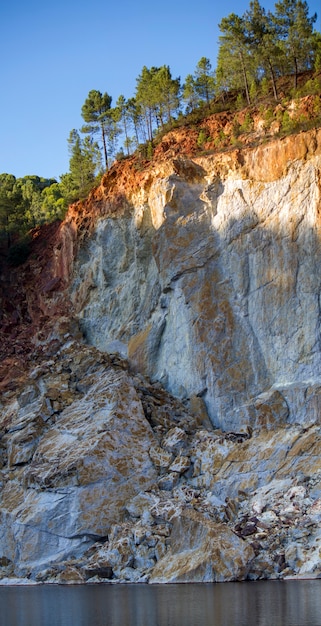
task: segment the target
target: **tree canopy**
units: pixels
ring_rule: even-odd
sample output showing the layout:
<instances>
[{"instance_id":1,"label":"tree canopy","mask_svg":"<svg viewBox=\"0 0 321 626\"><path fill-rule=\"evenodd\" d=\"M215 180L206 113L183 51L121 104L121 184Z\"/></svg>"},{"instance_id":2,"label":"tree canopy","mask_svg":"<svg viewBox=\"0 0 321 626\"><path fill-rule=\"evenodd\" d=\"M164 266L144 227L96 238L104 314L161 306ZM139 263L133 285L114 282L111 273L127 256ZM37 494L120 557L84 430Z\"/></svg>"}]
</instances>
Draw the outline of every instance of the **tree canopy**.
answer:
<instances>
[{"instance_id":1,"label":"tree canopy","mask_svg":"<svg viewBox=\"0 0 321 626\"><path fill-rule=\"evenodd\" d=\"M249 87L252 81L259 82L268 77L271 81L275 99L278 98L276 83L278 77L293 73L294 79L294 88L297 87L299 72L312 69L317 58L320 54L320 41L316 38L313 28L317 15L309 16L309 8L306 0L281 0L275 4L275 12L266 12L258 0L251 0L248 10L241 17L233 13L221 20L219 27L221 31L217 70L216 74L218 87L222 89L240 89L240 79L242 75L242 82L247 102L251 103Z\"/></svg>"},{"instance_id":2,"label":"tree canopy","mask_svg":"<svg viewBox=\"0 0 321 626\"><path fill-rule=\"evenodd\" d=\"M111 123L111 114L110 116L112 97L105 92L104 94L97 90L91 90L82 107L81 114L86 124L81 128L82 132L92 135L99 133L101 137L106 169L108 169L108 163L107 140Z\"/></svg>"},{"instance_id":3,"label":"tree canopy","mask_svg":"<svg viewBox=\"0 0 321 626\"><path fill-rule=\"evenodd\" d=\"M11 174L4 173L0 175L0 233L6 237L9 248L12 241L12 236L16 233L22 234L39 224L62 217L66 207L66 203L53 206L48 202L48 190L52 187L57 185L56 179L46 179L35 175L18 178Z\"/></svg>"},{"instance_id":4,"label":"tree canopy","mask_svg":"<svg viewBox=\"0 0 321 626\"><path fill-rule=\"evenodd\" d=\"M80 111L85 124L79 130L73 129L68 136L69 162L69 171L60 176L60 181L42 178L36 175L19 178L7 173L0 174L0 232L10 247L14 233L23 233L41 223L63 217L69 203L84 197L98 181L104 169L108 170L113 159L128 156L138 149L138 154L148 157L152 154L157 138L162 133L170 129L186 115L210 112L214 99L224 101L227 93L235 93L240 100L250 105L260 89L265 92L268 87L277 102L279 98L277 81L284 76L293 75L293 93L297 90L299 74L308 70L321 71L321 34L314 30L317 15L310 15L307 0L278 0L275 5L274 12L265 10L258 0L250 0L248 8L242 15L232 13L221 20L218 56L216 68L212 69L211 60L202 55L193 72L187 75L182 85L180 77L173 78L169 65L143 67L136 81L135 95L127 99L123 94L119 96L113 108L110 94L93 89L89 93Z\"/></svg>"}]
</instances>

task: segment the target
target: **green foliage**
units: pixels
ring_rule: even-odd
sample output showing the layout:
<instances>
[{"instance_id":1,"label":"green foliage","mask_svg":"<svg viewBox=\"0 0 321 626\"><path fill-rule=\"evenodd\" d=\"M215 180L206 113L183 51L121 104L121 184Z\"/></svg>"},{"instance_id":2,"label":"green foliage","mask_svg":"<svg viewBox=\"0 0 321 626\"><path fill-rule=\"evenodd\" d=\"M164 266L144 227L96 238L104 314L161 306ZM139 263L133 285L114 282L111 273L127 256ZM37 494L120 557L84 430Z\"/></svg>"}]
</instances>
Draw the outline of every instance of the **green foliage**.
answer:
<instances>
[{"instance_id":1,"label":"green foliage","mask_svg":"<svg viewBox=\"0 0 321 626\"><path fill-rule=\"evenodd\" d=\"M276 30L271 12L266 13L265 9L261 6L258 0L251 0L249 10L245 13L244 18L246 26L247 38L247 44L253 52L253 57L256 67L256 72L259 74L263 73L270 76L275 100L278 98L276 80L276 75L281 53L278 42Z\"/></svg>"},{"instance_id":2,"label":"green foliage","mask_svg":"<svg viewBox=\"0 0 321 626\"><path fill-rule=\"evenodd\" d=\"M152 142L149 141L147 144L147 159L150 160L152 159L153 155L153 146Z\"/></svg>"},{"instance_id":3,"label":"green foliage","mask_svg":"<svg viewBox=\"0 0 321 626\"><path fill-rule=\"evenodd\" d=\"M208 107L212 98L213 99L215 92L215 82L214 75L212 71L212 67L209 59L203 56L198 63L196 69L195 73L194 86L196 93L201 101L205 101Z\"/></svg>"},{"instance_id":4,"label":"green foliage","mask_svg":"<svg viewBox=\"0 0 321 626\"><path fill-rule=\"evenodd\" d=\"M293 71L296 88L299 72L316 67L321 63L321 51L320 34L312 31L316 16L309 17L309 10L307 2L300 0L281 0L275 4L275 14L265 11L258 0L251 0L248 10L241 17L233 13L227 17L223 18L219 26L221 31L216 78L217 86L224 92L232 89L243 90L248 104L253 100L253 94L249 88L251 82L269 78L272 86L274 98L278 100L277 85L277 77Z\"/></svg>"},{"instance_id":5,"label":"green foliage","mask_svg":"<svg viewBox=\"0 0 321 626\"><path fill-rule=\"evenodd\" d=\"M51 217L47 212L43 202L47 190L49 188L58 182L54 179L46 179L35 176L26 176L26 177L18 179L16 184L22 195L22 204L26 229L45 222L51 219Z\"/></svg>"},{"instance_id":6,"label":"green foliage","mask_svg":"<svg viewBox=\"0 0 321 626\"><path fill-rule=\"evenodd\" d=\"M317 99L315 99L313 109L315 115L317 116L321 116L321 99L319 98Z\"/></svg>"},{"instance_id":7,"label":"green foliage","mask_svg":"<svg viewBox=\"0 0 321 626\"><path fill-rule=\"evenodd\" d=\"M260 84L260 90L263 96L267 96L269 93L269 81L267 77L265 76L263 76L263 77Z\"/></svg>"},{"instance_id":8,"label":"green foliage","mask_svg":"<svg viewBox=\"0 0 321 626\"><path fill-rule=\"evenodd\" d=\"M218 136L215 138L214 143L217 148L224 147L229 140L228 136L225 134L223 130L220 130Z\"/></svg>"},{"instance_id":9,"label":"green foliage","mask_svg":"<svg viewBox=\"0 0 321 626\"><path fill-rule=\"evenodd\" d=\"M193 75L188 74L183 85L182 96L186 106L186 113L193 111L197 107L199 100L198 94L196 88L195 81Z\"/></svg>"},{"instance_id":10,"label":"green foliage","mask_svg":"<svg viewBox=\"0 0 321 626\"><path fill-rule=\"evenodd\" d=\"M244 98L242 93L240 93L237 95L236 104L236 109L240 110L244 108L245 104Z\"/></svg>"},{"instance_id":11,"label":"green foliage","mask_svg":"<svg viewBox=\"0 0 321 626\"><path fill-rule=\"evenodd\" d=\"M232 127L232 137L237 139L241 132L241 126L238 120L237 116L235 116L233 120Z\"/></svg>"},{"instance_id":12,"label":"green foliage","mask_svg":"<svg viewBox=\"0 0 321 626\"><path fill-rule=\"evenodd\" d=\"M254 80L252 80L250 87L250 98L251 102L255 102L257 98L258 94L258 86L256 81Z\"/></svg>"},{"instance_id":13,"label":"green foliage","mask_svg":"<svg viewBox=\"0 0 321 626\"><path fill-rule=\"evenodd\" d=\"M121 161L125 159L126 158L126 154L125 156L124 152L122 148L117 153L115 156L115 157L117 161Z\"/></svg>"},{"instance_id":14,"label":"green foliage","mask_svg":"<svg viewBox=\"0 0 321 626\"><path fill-rule=\"evenodd\" d=\"M11 235L21 222L23 214L21 207L22 200L21 193L18 192L16 185L16 177L10 174L4 173L0 175L0 231L6 234L8 245L9 246L11 242Z\"/></svg>"},{"instance_id":15,"label":"green foliage","mask_svg":"<svg viewBox=\"0 0 321 626\"><path fill-rule=\"evenodd\" d=\"M63 219L65 215L66 211L68 207L68 200L67 196L63 192L63 185L57 182L46 188L42 192L41 196L42 206L42 212L45 217L44 221L52 222L58 219Z\"/></svg>"},{"instance_id":16,"label":"green foliage","mask_svg":"<svg viewBox=\"0 0 321 626\"><path fill-rule=\"evenodd\" d=\"M314 46L313 27L317 17L315 13L312 17L309 17L309 8L306 0L281 0L275 4L275 14L273 18L280 47L283 53L283 59L289 70L294 73L294 87L297 88L298 76L299 72L311 68L311 52Z\"/></svg>"},{"instance_id":17,"label":"green foliage","mask_svg":"<svg viewBox=\"0 0 321 626\"><path fill-rule=\"evenodd\" d=\"M140 121L144 128L145 137L145 141L153 142L155 130L164 129L165 125L171 124L174 114L178 112L180 103L179 97L180 89L180 78L173 79L169 67L165 65L160 67L154 67L148 68L144 66L140 75L137 79L135 103L136 103L136 112L139 111L140 117Z\"/></svg>"},{"instance_id":18,"label":"green foliage","mask_svg":"<svg viewBox=\"0 0 321 626\"><path fill-rule=\"evenodd\" d=\"M289 111L284 111L282 116L281 123L281 132L285 134L289 134L290 133L295 129L296 123L290 116L288 112Z\"/></svg>"},{"instance_id":19,"label":"green foliage","mask_svg":"<svg viewBox=\"0 0 321 626\"><path fill-rule=\"evenodd\" d=\"M106 169L108 170L108 163L107 140L113 137L114 125L114 121L111 115L111 107L112 97L106 93L102 94L99 90L91 90L81 109L81 114L86 124L82 127L81 131L92 135L99 133L101 137L104 157Z\"/></svg>"},{"instance_id":20,"label":"green foliage","mask_svg":"<svg viewBox=\"0 0 321 626\"><path fill-rule=\"evenodd\" d=\"M242 142L236 136L232 136L231 140L231 144L233 147L238 148L242 147Z\"/></svg>"},{"instance_id":21,"label":"green foliage","mask_svg":"<svg viewBox=\"0 0 321 626\"><path fill-rule=\"evenodd\" d=\"M308 80L303 86L297 93L298 96L313 95L319 95L321 91L321 77L316 77Z\"/></svg>"},{"instance_id":22,"label":"green foliage","mask_svg":"<svg viewBox=\"0 0 321 626\"><path fill-rule=\"evenodd\" d=\"M63 217L67 207L67 201L63 195L61 187L55 179L47 179L36 176L27 176L16 179L13 175L7 174L0 174L0 234L5 235L7 240L7 245L11 250L12 242L18 235L22 235L32 228L38 225L46 222L50 222ZM23 245L20 254L18 245L17 251L17 255L23 256ZM16 254L15 249L12 254Z\"/></svg>"},{"instance_id":23,"label":"green foliage","mask_svg":"<svg viewBox=\"0 0 321 626\"><path fill-rule=\"evenodd\" d=\"M253 119L249 112L247 112L243 122L240 127L240 131L246 133L250 132L253 128L253 123L254 125Z\"/></svg>"},{"instance_id":24,"label":"green foliage","mask_svg":"<svg viewBox=\"0 0 321 626\"><path fill-rule=\"evenodd\" d=\"M137 151L138 155L144 160L151 160L153 157L154 150L152 142L148 141L147 142L143 144L139 144Z\"/></svg>"},{"instance_id":25,"label":"green foliage","mask_svg":"<svg viewBox=\"0 0 321 626\"><path fill-rule=\"evenodd\" d=\"M87 136L82 140L78 132L74 128L70 133L68 140L70 157L69 165L70 169L69 180L63 179L65 186L64 196L69 202L86 197L86 196L95 183L96 177L101 171L101 155L98 143L93 141L92 137Z\"/></svg>"},{"instance_id":26,"label":"green foliage","mask_svg":"<svg viewBox=\"0 0 321 626\"><path fill-rule=\"evenodd\" d=\"M250 52L249 45L246 20L244 16L241 17L233 13L227 17L222 19L219 25L222 34L220 37L220 45L218 57L218 70L216 77L218 84L222 86L222 82L225 81L225 87L240 89L242 84L246 97L247 103L250 104L249 85L249 80L252 73L252 56Z\"/></svg>"},{"instance_id":27,"label":"green foliage","mask_svg":"<svg viewBox=\"0 0 321 626\"><path fill-rule=\"evenodd\" d=\"M270 108L268 108L264 110L264 128L267 129L270 127L275 118L274 113L274 111Z\"/></svg>"},{"instance_id":28,"label":"green foliage","mask_svg":"<svg viewBox=\"0 0 321 626\"><path fill-rule=\"evenodd\" d=\"M278 80L291 70L297 81L298 71L321 67L321 34L313 31L315 16L310 17L307 2L303 0L280 0L276 4L274 13L265 10L258 0L250 0L248 10L242 15L232 13L221 20L217 68L213 72L210 60L204 56L200 58L193 74L188 74L182 87L179 78L173 78L169 66L151 67L144 66L136 81L135 97L126 100L122 94L118 97L115 108L111 108L111 96L92 90L82 108L82 115L86 124L81 130L89 134L100 133L106 168L111 157L123 158L123 154L129 155L135 150L146 158L151 158L152 147L169 129L185 124L195 124L203 119L206 114L228 109L240 110L244 105L259 101L261 96L273 95L275 100L279 101ZM318 86L312 83L306 87L309 93L316 93ZM197 143L202 146L205 139L201 131ZM180 108L183 103L185 116ZM242 132L250 132L245 128Z\"/></svg>"},{"instance_id":29,"label":"green foliage","mask_svg":"<svg viewBox=\"0 0 321 626\"><path fill-rule=\"evenodd\" d=\"M204 143L205 143L210 140L210 138L206 129L202 128L201 130L200 128L199 134L197 140L197 145L200 147L202 147Z\"/></svg>"},{"instance_id":30,"label":"green foliage","mask_svg":"<svg viewBox=\"0 0 321 626\"><path fill-rule=\"evenodd\" d=\"M124 144L125 149L128 155L130 154L130 150L132 143L129 135L131 128L131 119L129 101L127 101L123 95L120 95L116 103L116 107L118 120L121 123L123 131L125 137ZM119 160L118 153L116 155L116 159Z\"/></svg>"},{"instance_id":31,"label":"green foliage","mask_svg":"<svg viewBox=\"0 0 321 626\"><path fill-rule=\"evenodd\" d=\"M151 142L153 141L153 131L156 120L156 95L154 87L154 83L156 82L156 75L159 69L155 67L148 68L144 66L140 75L136 81L136 102L140 109L145 128L146 135L146 139Z\"/></svg>"}]
</instances>

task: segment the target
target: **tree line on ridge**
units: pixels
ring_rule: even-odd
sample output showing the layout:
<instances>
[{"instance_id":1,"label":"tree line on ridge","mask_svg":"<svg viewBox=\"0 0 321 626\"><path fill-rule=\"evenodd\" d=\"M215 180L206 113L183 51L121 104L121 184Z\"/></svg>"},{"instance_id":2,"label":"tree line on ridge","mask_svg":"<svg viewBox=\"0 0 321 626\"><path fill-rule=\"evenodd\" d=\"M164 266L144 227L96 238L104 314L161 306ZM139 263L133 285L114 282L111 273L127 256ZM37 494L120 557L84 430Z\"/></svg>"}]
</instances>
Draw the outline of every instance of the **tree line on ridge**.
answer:
<instances>
[{"instance_id":1,"label":"tree line on ridge","mask_svg":"<svg viewBox=\"0 0 321 626\"><path fill-rule=\"evenodd\" d=\"M297 93L299 73L310 70L317 72L321 71L321 34L313 29L317 18L316 13L310 17L308 3L304 0L281 0L275 4L274 12L266 11L258 0L251 0L247 11L241 16L233 13L222 19L219 25L220 32L217 65L214 70L209 59L203 56L198 63L193 74L187 75L182 85L180 77L173 78L169 66L151 67L144 66L136 81L135 95L128 99L120 95L112 107L112 96L97 90L90 91L81 109L81 113L84 123L80 130L72 129L68 138L69 154L69 172L60 176L60 181L31 176L16 179L12 174L0 174L0 231L10 247L14 231L22 233L41 223L61 219L70 203L86 196L115 158L120 159L137 152L144 158L151 158L156 140L165 132L191 119L214 112L218 102L223 109L231 91L236 94L236 106L252 105L259 94L270 93L275 101L279 101L278 80L284 76L293 75L292 96Z\"/></svg>"}]
</instances>

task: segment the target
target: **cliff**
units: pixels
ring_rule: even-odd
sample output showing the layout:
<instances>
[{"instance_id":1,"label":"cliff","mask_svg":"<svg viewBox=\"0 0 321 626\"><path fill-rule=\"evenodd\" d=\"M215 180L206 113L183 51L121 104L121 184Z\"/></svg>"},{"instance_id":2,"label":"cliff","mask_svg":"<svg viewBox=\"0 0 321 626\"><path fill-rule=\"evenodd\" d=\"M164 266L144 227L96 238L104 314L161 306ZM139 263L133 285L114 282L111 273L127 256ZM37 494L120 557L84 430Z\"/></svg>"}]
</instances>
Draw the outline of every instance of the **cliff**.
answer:
<instances>
[{"instance_id":1,"label":"cliff","mask_svg":"<svg viewBox=\"0 0 321 626\"><path fill-rule=\"evenodd\" d=\"M164 161L149 169L139 187L121 195L122 207L116 218L111 214L99 219L77 258L70 294L81 329L88 343L104 351L117 350L139 371L162 383L174 395L186 400L193 394L203 398L212 424L225 430L249 424L253 427L261 423L261 405L271 405L271 419L294 421L300 423L314 422L317 416L321 361L319 347L320 319L319 232L321 131L313 131L245 151L240 150L191 160L179 158ZM309 395L310 409L303 399ZM272 408L276 397L279 406Z\"/></svg>"},{"instance_id":2,"label":"cliff","mask_svg":"<svg viewBox=\"0 0 321 626\"><path fill-rule=\"evenodd\" d=\"M206 153L197 152L197 132L181 129L164 136L151 163L142 163L133 157L116 164L86 201L71 207L64 222L34 233L33 252L24 266L3 277L2 299L1 500L0 574L5 582L19 577L58 582L117 580L160 582L229 580L320 576L321 464L320 404L321 400L320 297L321 129L316 129L268 142Z\"/></svg>"}]
</instances>

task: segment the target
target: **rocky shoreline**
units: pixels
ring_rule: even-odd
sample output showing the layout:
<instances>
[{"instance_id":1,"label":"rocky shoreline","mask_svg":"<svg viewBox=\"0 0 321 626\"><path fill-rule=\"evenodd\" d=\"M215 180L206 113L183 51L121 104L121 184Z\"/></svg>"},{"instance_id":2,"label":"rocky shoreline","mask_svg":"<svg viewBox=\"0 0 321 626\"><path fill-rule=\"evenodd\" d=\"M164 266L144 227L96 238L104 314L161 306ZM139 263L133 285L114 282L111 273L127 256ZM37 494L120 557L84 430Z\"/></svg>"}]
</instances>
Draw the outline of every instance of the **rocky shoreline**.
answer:
<instances>
[{"instance_id":1,"label":"rocky shoreline","mask_svg":"<svg viewBox=\"0 0 321 626\"><path fill-rule=\"evenodd\" d=\"M2 500L1 504L0 573L4 585L18 582L53 583L136 582L147 583L198 582L321 577L321 470L320 466L321 428L318 424L305 427L284 422L270 428L269 420L258 429L245 428L238 432L224 432L214 428L209 421L200 398L189 398L183 402L173 397L159 385L129 370L127 362L116 355L107 356L70 338L51 359L34 368L29 385L17 396L9 392L1 416Z\"/></svg>"}]
</instances>

